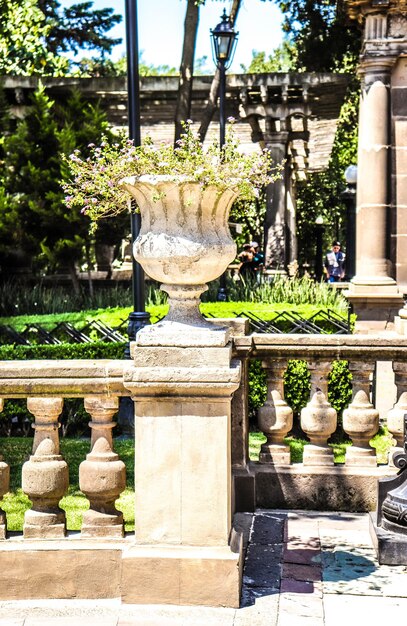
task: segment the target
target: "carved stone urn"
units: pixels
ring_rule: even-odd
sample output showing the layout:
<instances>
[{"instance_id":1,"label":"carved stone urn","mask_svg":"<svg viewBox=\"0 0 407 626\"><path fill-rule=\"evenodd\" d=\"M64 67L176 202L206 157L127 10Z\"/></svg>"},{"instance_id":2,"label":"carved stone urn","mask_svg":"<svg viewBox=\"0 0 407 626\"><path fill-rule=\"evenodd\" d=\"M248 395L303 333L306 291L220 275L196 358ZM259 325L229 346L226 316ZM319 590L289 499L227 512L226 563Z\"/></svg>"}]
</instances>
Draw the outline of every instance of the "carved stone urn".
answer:
<instances>
[{"instance_id":1,"label":"carved stone urn","mask_svg":"<svg viewBox=\"0 0 407 626\"><path fill-rule=\"evenodd\" d=\"M169 294L169 311L164 320L153 326L156 331L164 324L168 329L168 325L186 325L205 331L214 329L214 325L204 320L199 311L200 295L208 289L206 283L219 277L236 257L236 246L229 232L228 223L229 211L238 194L230 189L220 190L215 186L202 187L200 183L183 180L173 180L168 176L152 176L144 175L138 178L132 177L123 179L122 185L134 197L141 212L141 230L135 242L133 252L136 259L142 266L147 275L161 283L161 289Z\"/></svg>"}]
</instances>

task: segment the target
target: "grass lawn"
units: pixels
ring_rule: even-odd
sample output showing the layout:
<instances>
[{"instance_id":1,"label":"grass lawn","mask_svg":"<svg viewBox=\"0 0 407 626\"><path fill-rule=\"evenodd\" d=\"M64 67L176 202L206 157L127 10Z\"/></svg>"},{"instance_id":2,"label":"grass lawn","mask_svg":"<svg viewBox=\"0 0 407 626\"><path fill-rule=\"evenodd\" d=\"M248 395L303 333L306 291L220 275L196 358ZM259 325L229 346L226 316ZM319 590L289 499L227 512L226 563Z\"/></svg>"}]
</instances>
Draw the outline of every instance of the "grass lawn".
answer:
<instances>
[{"instance_id":1,"label":"grass lawn","mask_svg":"<svg viewBox=\"0 0 407 626\"><path fill-rule=\"evenodd\" d=\"M30 506L30 501L21 489L21 466L30 454L33 439L27 438L0 438L0 451L10 467L10 492L4 496L1 506L7 512L8 529L12 531L22 531L24 513ZM60 505L66 512L67 518L67 526L69 530L77 530L81 528L83 511L90 507L88 501L79 489L79 465L85 458L89 450L89 440L61 439L61 452L68 464L70 482L69 493L61 500ZM127 475L127 485L126 489L116 503L117 508L123 512L126 532L134 530L134 514L135 510L134 489L134 440L115 440L115 450L126 465ZM386 430L382 429L371 441L372 446L376 447L379 463L387 463L387 453L391 445L392 438ZM249 438L249 452L251 460L258 460L261 445L267 438L260 432L251 432ZM290 445L293 462L301 462L305 441L288 437L285 441ZM345 451L350 442L331 443L336 463L344 463Z\"/></svg>"},{"instance_id":2,"label":"grass lawn","mask_svg":"<svg viewBox=\"0 0 407 626\"><path fill-rule=\"evenodd\" d=\"M86 310L80 312L40 315L25 315L9 317L0 317L0 325L9 325L18 331L22 331L27 324L37 323L46 328L52 328L60 322L68 321L78 328L82 328L86 323L96 319L102 321L112 327L118 327L127 318L132 309L128 308L117 307L108 309ZM217 317L232 318L243 311L249 311L265 320L271 320L278 314L284 311L293 311L307 318L326 307L306 304L298 305L283 303L223 302L201 303L200 309L203 314ZM168 305L152 305L146 307L151 316L153 321L159 317L163 317L168 311Z\"/></svg>"}]
</instances>

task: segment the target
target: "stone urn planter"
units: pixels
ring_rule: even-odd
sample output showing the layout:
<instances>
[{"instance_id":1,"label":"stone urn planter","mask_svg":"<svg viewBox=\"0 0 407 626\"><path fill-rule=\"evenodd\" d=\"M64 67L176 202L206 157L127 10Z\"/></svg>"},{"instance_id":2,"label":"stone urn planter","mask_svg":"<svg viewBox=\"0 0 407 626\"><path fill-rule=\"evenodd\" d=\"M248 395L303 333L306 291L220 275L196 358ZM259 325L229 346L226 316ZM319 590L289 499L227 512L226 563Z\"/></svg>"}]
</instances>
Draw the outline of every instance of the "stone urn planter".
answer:
<instances>
[{"instance_id":1,"label":"stone urn planter","mask_svg":"<svg viewBox=\"0 0 407 626\"><path fill-rule=\"evenodd\" d=\"M190 325L203 330L214 329L214 325L204 320L199 311L200 295L208 289L206 283L219 277L236 257L236 246L230 234L228 226L228 218L231 207L238 194L230 189L220 190L215 186L202 187L201 183L184 180L176 181L167 176L144 176L138 177L123 178L122 185L135 199L141 211L141 230L134 244L133 252L136 259L150 277L161 283L161 289L169 294L169 312L161 323L154 325L157 330L161 325L175 324Z\"/></svg>"}]
</instances>

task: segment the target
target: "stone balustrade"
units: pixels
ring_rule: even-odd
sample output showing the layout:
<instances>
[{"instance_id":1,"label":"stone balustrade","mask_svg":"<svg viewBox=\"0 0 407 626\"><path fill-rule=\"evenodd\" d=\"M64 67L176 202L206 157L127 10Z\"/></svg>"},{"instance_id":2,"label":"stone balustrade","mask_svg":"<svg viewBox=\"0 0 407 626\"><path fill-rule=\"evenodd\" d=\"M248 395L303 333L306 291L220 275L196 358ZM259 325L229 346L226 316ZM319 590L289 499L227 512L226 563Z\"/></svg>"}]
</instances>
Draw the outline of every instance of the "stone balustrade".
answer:
<instances>
[{"instance_id":1,"label":"stone balustrade","mask_svg":"<svg viewBox=\"0 0 407 626\"><path fill-rule=\"evenodd\" d=\"M65 512L59 506L60 499L67 493L69 485L69 469L60 452L58 419L63 409L64 398L83 397L85 410L89 413L91 433L90 452L80 465L79 474L80 488L89 500L90 508L83 514L82 537L123 537L123 514L116 510L114 503L125 488L125 465L113 451L112 429L116 426L113 418L118 409L120 396L131 394L123 385L123 371L130 366L128 361L88 360L58 361L8 361L0 363L0 411L10 398L26 398L28 411L34 416L32 454L22 467L22 489L32 502L32 507L25 512L23 536L28 539L62 539L66 533L66 523ZM9 490L9 467L0 455L0 499ZM6 539L6 521L4 512L0 509L0 539Z\"/></svg>"},{"instance_id":2,"label":"stone balustrade","mask_svg":"<svg viewBox=\"0 0 407 626\"><path fill-rule=\"evenodd\" d=\"M232 349L167 347L161 349L167 363L163 369L149 345L133 348L133 360L12 361L0 362L0 410L13 398L26 398L28 412L32 413L34 433L31 456L23 465L21 487L33 505L26 511L22 535L7 534L6 514L0 509L0 550L5 559L4 576L0 571L0 587L8 590L3 599L25 597L26 589L22 583L11 590L5 583L7 569L32 568L38 578L38 562L53 574L29 585L34 597L60 597L69 592L64 574L66 568L77 597L91 597L96 584L97 597L114 597L122 593L123 601L143 601L146 591L140 582L137 594L133 589L148 559L149 581L155 574L155 555L160 553L160 585L165 579L165 562L170 566L182 551L192 569L202 562L195 555L206 549L221 567L229 567L234 553L226 550L235 541L230 533L232 512L262 506L370 511L376 504L376 479L396 473L394 465L379 465L370 441L379 428L379 413L372 398L371 385L377 361L392 362L397 390L396 402L388 413L387 425L397 451L403 444L403 417L407 409L407 338L353 335L233 335ZM79 487L89 501L89 509L84 513L81 531L66 536L66 518L59 504L69 487L69 469L59 449L59 419L65 398L83 398L91 430L90 449L79 468ZM136 535L124 536L123 516L114 506L126 484L126 467L114 451L113 437L114 419L120 396L131 396L136 403ZM294 413L284 393L284 377L289 361L301 359L307 363L310 386L309 400L296 417L308 440L302 463L293 463L285 437L293 429ZM335 464L329 440L337 425L338 415L329 402L328 379L334 360L347 360L352 377L352 399L342 416L343 428L354 445L348 447L344 464ZM265 436L258 462L248 461L248 370L251 359L260 360L267 382L267 398L258 412L258 426ZM0 501L9 489L9 460L0 456ZM213 516L208 539L208 515L198 523L196 501L200 511L217 506L221 514ZM93 572L99 572L92 584L80 578L88 558L93 559ZM202 357L218 357L218 367L201 369ZM213 488L204 488L206 475L211 486L225 481L213 500ZM233 509L225 494L233 480ZM176 485L186 492L180 500ZM202 437L206 436L208 445L202 448ZM55 544L61 552L55 561ZM224 445L224 456L215 452ZM170 491L169 507L163 504ZM147 355L154 367L144 363ZM106 557L112 569L107 572ZM160 598L167 592L160 587ZM167 547L160 552L163 541ZM19 580L15 570L13 580Z\"/></svg>"},{"instance_id":3,"label":"stone balustrade","mask_svg":"<svg viewBox=\"0 0 407 626\"><path fill-rule=\"evenodd\" d=\"M407 409L407 341L398 335L375 336L351 335L278 335L254 334L250 336L236 338L234 344L235 355L245 364L257 358L265 371L267 383L267 399L257 412L257 426L267 439L261 448L258 462L248 462L248 444L249 416L232 415L233 419L242 423L241 436L232 441L232 460L237 481L236 490L238 496L244 491L246 496L238 500L238 507L245 510L253 506L309 508L320 502L319 507L353 510L374 509L377 478L394 473L391 454L401 448L403 440L403 417ZM284 377L289 360L305 360L310 380L310 399L298 416L298 423L309 442L304 444L303 463L293 463L285 437L293 428L293 411L284 394ZM372 388L377 362L391 362L397 388L397 400L383 420L395 442L389 453L388 464L378 463L375 449L369 443L379 429L379 411L374 405ZM342 415L342 428L353 445L347 446L344 462L335 463L330 438L337 428L338 420L337 412L329 403L328 384L333 362L338 360L346 361L352 377L352 399ZM384 393L378 385L377 394Z\"/></svg>"}]
</instances>

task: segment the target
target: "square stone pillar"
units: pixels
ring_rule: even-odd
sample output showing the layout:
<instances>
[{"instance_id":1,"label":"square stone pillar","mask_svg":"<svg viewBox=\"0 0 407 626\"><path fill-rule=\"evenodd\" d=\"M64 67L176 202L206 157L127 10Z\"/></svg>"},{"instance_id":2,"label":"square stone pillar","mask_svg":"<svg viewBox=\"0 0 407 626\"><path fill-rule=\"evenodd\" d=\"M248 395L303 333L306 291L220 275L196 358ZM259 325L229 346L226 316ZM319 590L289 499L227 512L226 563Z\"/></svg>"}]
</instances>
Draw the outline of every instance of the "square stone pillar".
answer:
<instances>
[{"instance_id":1,"label":"square stone pillar","mask_svg":"<svg viewBox=\"0 0 407 626\"><path fill-rule=\"evenodd\" d=\"M135 543L124 556L122 582L124 603L201 604L215 606L239 606L242 559L242 539L232 530L230 433L231 427L231 398L240 381L240 364L232 361L228 330L205 331L211 346L203 346L204 338L199 331L195 337L193 327L183 334L158 338L154 333L154 326L139 331L132 366L125 375L125 386L130 389L135 403Z\"/></svg>"}]
</instances>

